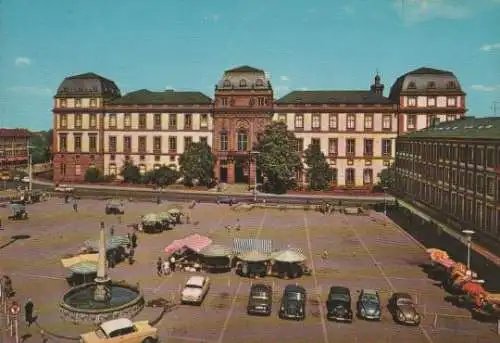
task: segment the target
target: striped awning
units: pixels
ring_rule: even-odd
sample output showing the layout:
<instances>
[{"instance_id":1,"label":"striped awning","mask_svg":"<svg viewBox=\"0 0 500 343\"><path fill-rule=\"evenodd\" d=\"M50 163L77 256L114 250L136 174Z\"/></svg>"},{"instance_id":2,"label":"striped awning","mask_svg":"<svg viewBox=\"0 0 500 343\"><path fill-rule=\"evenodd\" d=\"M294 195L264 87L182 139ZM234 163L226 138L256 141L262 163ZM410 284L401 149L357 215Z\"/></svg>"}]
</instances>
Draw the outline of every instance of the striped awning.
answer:
<instances>
[{"instance_id":1,"label":"striped awning","mask_svg":"<svg viewBox=\"0 0 500 343\"><path fill-rule=\"evenodd\" d=\"M249 253L247 252L255 251L264 254L270 254L273 249L273 245L271 240L266 240L247 238L235 238L233 242L233 252L236 254Z\"/></svg>"},{"instance_id":2,"label":"striped awning","mask_svg":"<svg viewBox=\"0 0 500 343\"><path fill-rule=\"evenodd\" d=\"M193 234L183 239L175 240L168 246L163 250L168 254L175 252L184 248L188 248L198 253L203 249L211 244L212 240L210 238L197 234Z\"/></svg>"}]
</instances>

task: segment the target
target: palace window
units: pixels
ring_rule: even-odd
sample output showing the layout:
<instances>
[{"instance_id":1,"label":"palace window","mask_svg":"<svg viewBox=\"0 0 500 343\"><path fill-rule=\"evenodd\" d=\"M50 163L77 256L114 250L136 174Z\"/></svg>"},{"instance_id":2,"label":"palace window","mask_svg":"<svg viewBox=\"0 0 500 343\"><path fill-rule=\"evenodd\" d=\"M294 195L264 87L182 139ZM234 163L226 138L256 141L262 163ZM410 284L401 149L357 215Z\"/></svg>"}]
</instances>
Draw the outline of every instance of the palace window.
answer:
<instances>
[{"instance_id":1,"label":"palace window","mask_svg":"<svg viewBox=\"0 0 500 343\"><path fill-rule=\"evenodd\" d=\"M297 138L296 141L296 151L300 153L303 152L304 148L304 142L303 138Z\"/></svg>"},{"instance_id":2,"label":"palace window","mask_svg":"<svg viewBox=\"0 0 500 343\"><path fill-rule=\"evenodd\" d=\"M157 136L153 137L153 150L154 154L161 154L162 141L162 137L160 136Z\"/></svg>"},{"instance_id":3,"label":"palace window","mask_svg":"<svg viewBox=\"0 0 500 343\"><path fill-rule=\"evenodd\" d=\"M117 125L117 119L116 114L110 114L109 117L109 128L115 129Z\"/></svg>"},{"instance_id":4,"label":"palace window","mask_svg":"<svg viewBox=\"0 0 500 343\"><path fill-rule=\"evenodd\" d=\"M193 140L191 136L188 136L184 137L184 151L188 150L189 149L191 145Z\"/></svg>"},{"instance_id":5,"label":"palace window","mask_svg":"<svg viewBox=\"0 0 500 343\"><path fill-rule=\"evenodd\" d=\"M493 197L495 194L495 190L496 186L495 183L495 179L492 177L487 177L486 182L486 191L487 195Z\"/></svg>"},{"instance_id":6,"label":"palace window","mask_svg":"<svg viewBox=\"0 0 500 343\"><path fill-rule=\"evenodd\" d=\"M355 184L355 169L353 168L347 168L345 171L345 182L346 186L354 186Z\"/></svg>"},{"instance_id":7,"label":"palace window","mask_svg":"<svg viewBox=\"0 0 500 343\"><path fill-rule=\"evenodd\" d=\"M338 115L336 114L329 114L329 129L334 130L336 130L338 127Z\"/></svg>"},{"instance_id":8,"label":"palace window","mask_svg":"<svg viewBox=\"0 0 500 343\"><path fill-rule=\"evenodd\" d=\"M184 129L187 130L191 130L192 128L192 114L185 114L184 119Z\"/></svg>"},{"instance_id":9,"label":"palace window","mask_svg":"<svg viewBox=\"0 0 500 343\"><path fill-rule=\"evenodd\" d=\"M131 153L132 151L132 137L130 136L124 136L123 139L123 152L127 154Z\"/></svg>"},{"instance_id":10,"label":"palace window","mask_svg":"<svg viewBox=\"0 0 500 343\"><path fill-rule=\"evenodd\" d=\"M66 128L67 126L67 115L65 114L61 114L60 117L60 124L61 128Z\"/></svg>"},{"instance_id":11,"label":"palace window","mask_svg":"<svg viewBox=\"0 0 500 343\"><path fill-rule=\"evenodd\" d=\"M59 134L59 152L66 152L67 150L67 134Z\"/></svg>"},{"instance_id":12,"label":"palace window","mask_svg":"<svg viewBox=\"0 0 500 343\"><path fill-rule=\"evenodd\" d=\"M409 83L407 87L409 89L416 89L417 87L416 88L416 83L412 81L412 82Z\"/></svg>"},{"instance_id":13,"label":"palace window","mask_svg":"<svg viewBox=\"0 0 500 343\"><path fill-rule=\"evenodd\" d=\"M295 128L298 129L303 129L304 125L304 119L302 114L295 114Z\"/></svg>"},{"instance_id":14,"label":"palace window","mask_svg":"<svg viewBox=\"0 0 500 343\"><path fill-rule=\"evenodd\" d=\"M108 141L109 148L108 146L108 148L110 153L116 153L117 151L117 137L115 136L109 136Z\"/></svg>"},{"instance_id":15,"label":"palace window","mask_svg":"<svg viewBox=\"0 0 500 343\"><path fill-rule=\"evenodd\" d=\"M75 176L80 176L81 174L81 165L79 164L75 164Z\"/></svg>"},{"instance_id":16,"label":"palace window","mask_svg":"<svg viewBox=\"0 0 500 343\"><path fill-rule=\"evenodd\" d=\"M256 100L258 100L258 106L264 106L266 103L265 99L266 100L264 97L260 97Z\"/></svg>"},{"instance_id":17,"label":"palace window","mask_svg":"<svg viewBox=\"0 0 500 343\"><path fill-rule=\"evenodd\" d=\"M228 80L224 80L223 85L223 87L231 87L232 85L230 81Z\"/></svg>"},{"instance_id":18,"label":"palace window","mask_svg":"<svg viewBox=\"0 0 500 343\"><path fill-rule=\"evenodd\" d=\"M264 83L262 79L257 79L256 82L256 86L259 87L263 87L264 85Z\"/></svg>"},{"instance_id":19,"label":"palace window","mask_svg":"<svg viewBox=\"0 0 500 343\"><path fill-rule=\"evenodd\" d=\"M95 134L91 134L88 136L89 140L89 152L94 153L98 152L97 151L97 136Z\"/></svg>"},{"instance_id":20,"label":"palace window","mask_svg":"<svg viewBox=\"0 0 500 343\"><path fill-rule=\"evenodd\" d=\"M336 138L329 138L328 143L328 154L331 155L337 155L338 153L338 139Z\"/></svg>"},{"instance_id":21,"label":"palace window","mask_svg":"<svg viewBox=\"0 0 500 343\"><path fill-rule=\"evenodd\" d=\"M320 129L321 125L321 119L320 114L314 113L316 114L312 114L312 129Z\"/></svg>"},{"instance_id":22,"label":"palace window","mask_svg":"<svg viewBox=\"0 0 500 343\"><path fill-rule=\"evenodd\" d=\"M286 123L287 115L285 114L279 114L278 117L278 121L281 122Z\"/></svg>"},{"instance_id":23,"label":"palace window","mask_svg":"<svg viewBox=\"0 0 500 343\"><path fill-rule=\"evenodd\" d=\"M369 114L365 114L364 117L364 129L367 130L372 130L373 128L373 115Z\"/></svg>"},{"instance_id":24,"label":"palace window","mask_svg":"<svg viewBox=\"0 0 500 343\"><path fill-rule=\"evenodd\" d=\"M169 136L168 141L168 149L169 153L176 153L177 151L177 137L173 136Z\"/></svg>"},{"instance_id":25,"label":"palace window","mask_svg":"<svg viewBox=\"0 0 500 343\"><path fill-rule=\"evenodd\" d=\"M225 97L223 98L221 98L221 104L224 108L225 107L229 106L229 99Z\"/></svg>"},{"instance_id":26,"label":"palace window","mask_svg":"<svg viewBox=\"0 0 500 343\"><path fill-rule=\"evenodd\" d=\"M147 152L147 137L145 136L139 136L139 141L138 148L140 153L143 154Z\"/></svg>"},{"instance_id":27,"label":"palace window","mask_svg":"<svg viewBox=\"0 0 500 343\"><path fill-rule=\"evenodd\" d=\"M373 170L370 168L368 168L363 170L363 181L364 185L372 185L373 183Z\"/></svg>"},{"instance_id":28,"label":"palace window","mask_svg":"<svg viewBox=\"0 0 500 343\"><path fill-rule=\"evenodd\" d=\"M390 130L392 127L392 116L390 115L383 115L382 122L382 126L383 130Z\"/></svg>"},{"instance_id":29,"label":"palace window","mask_svg":"<svg viewBox=\"0 0 500 343\"><path fill-rule=\"evenodd\" d=\"M373 139L364 139L364 156L373 156Z\"/></svg>"},{"instance_id":30,"label":"palace window","mask_svg":"<svg viewBox=\"0 0 500 343\"><path fill-rule=\"evenodd\" d=\"M246 131L242 130L240 130L237 135L238 152L239 151L247 151L248 149L248 134Z\"/></svg>"},{"instance_id":31,"label":"palace window","mask_svg":"<svg viewBox=\"0 0 500 343\"><path fill-rule=\"evenodd\" d=\"M74 151L77 152L81 152L82 142L82 135L80 134L75 134L74 137Z\"/></svg>"},{"instance_id":32,"label":"palace window","mask_svg":"<svg viewBox=\"0 0 500 343\"><path fill-rule=\"evenodd\" d=\"M332 185L337 185L338 181L338 169L336 168L332 168L331 171L331 181Z\"/></svg>"},{"instance_id":33,"label":"palace window","mask_svg":"<svg viewBox=\"0 0 500 343\"><path fill-rule=\"evenodd\" d=\"M321 145L320 140L319 138L312 138L311 141L311 146L315 146L320 148Z\"/></svg>"},{"instance_id":34,"label":"palace window","mask_svg":"<svg viewBox=\"0 0 500 343\"><path fill-rule=\"evenodd\" d=\"M173 113L171 115L170 113L168 119L169 117L168 128L171 130L176 130L177 128L177 114Z\"/></svg>"},{"instance_id":35,"label":"palace window","mask_svg":"<svg viewBox=\"0 0 500 343\"><path fill-rule=\"evenodd\" d=\"M220 150L223 151L228 151L229 149L228 135L227 132L221 132L220 135Z\"/></svg>"},{"instance_id":36,"label":"palace window","mask_svg":"<svg viewBox=\"0 0 500 343\"><path fill-rule=\"evenodd\" d=\"M66 99L60 99L60 106L61 108L65 108L67 107L67 103Z\"/></svg>"},{"instance_id":37,"label":"palace window","mask_svg":"<svg viewBox=\"0 0 500 343\"><path fill-rule=\"evenodd\" d=\"M97 100L95 99L90 99L90 107L96 107L97 105Z\"/></svg>"},{"instance_id":38,"label":"palace window","mask_svg":"<svg viewBox=\"0 0 500 343\"><path fill-rule=\"evenodd\" d=\"M430 107L435 107L436 105L436 98L431 96L427 97L427 106Z\"/></svg>"},{"instance_id":39,"label":"palace window","mask_svg":"<svg viewBox=\"0 0 500 343\"><path fill-rule=\"evenodd\" d=\"M390 139L382 139L382 155L385 156L391 156L392 154L392 140Z\"/></svg>"},{"instance_id":40,"label":"palace window","mask_svg":"<svg viewBox=\"0 0 500 343\"><path fill-rule=\"evenodd\" d=\"M245 79L241 79L239 83L239 86L242 87L247 87L247 81Z\"/></svg>"},{"instance_id":41,"label":"palace window","mask_svg":"<svg viewBox=\"0 0 500 343\"><path fill-rule=\"evenodd\" d=\"M200 117L200 128L207 128L208 126L208 114L201 114Z\"/></svg>"},{"instance_id":42,"label":"palace window","mask_svg":"<svg viewBox=\"0 0 500 343\"><path fill-rule=\"evenodd\" d=\"M97 115L95 114L90 114L89 123L90 128L96 128L97 126Z\"/></svg>"},{"instance_id":43,"label":"palace window","mask_svg":"<svg viewBox=\"0 0 500 343\"><path fill-rule=\"evenodd\" d=\"M449 81L446 86L446 88L451 89L455 89L456 87L456 83L453 81Z\"/></svg>"},{"instance_id":44,"label":"palace window","mask_svg":"<svg viewBox=\"0 0 500 343\"><path fill-rule=\"evenodd\" d=\"M416 107L417 105L417 98L415 97L408 97L408 107Z\"/></svg>"},{"instance_id":45,"label":"palace window","mask_svg":"<svg viewBox=\"0 0 500 343\"><path fill-rule=\"evenodd\" d=\"M74 127L78 129L82 127L82 115L80 114L75 114L75 123Z\"/></svg>"},{"instance_id":46,"label":"palace window","mask_svg":"<svg viewBox=\"0 0 500 343\"><path fill-rule=\"evenodd\" d=\"M450 107L455 107L456 105L456 98L454 97L447 97L447 106Z\"/></svg>"},{"instance_id":47,"label":"palace window","mask_svg":"<svg viewBox=\"0 0 500 343\"><path fill-rule=\"evenodd\" d=\"M410 129L416 129L417 119L415 115L407 115L407 128Z\"/></svg>"},{"instance_id":48,"label":"palace window","mask_svg":"<svg viewBox=\"0 0 500 343\"><path fill-rule=\"evenodd\" d=\"M139 114L138 127L138 128L143 130L147 128L147 121L146 114Z\"/></svg>"},{"instance_id":49,"label":"palace window","mask_svg":"<svg viewBox=\"0 0 500 343\"><path fill-rule=\"evenodd\" d=\"M347 115L347 119L346 128L349 130L354 130L356 127L356 116L353 114L349 114Z\"/></svg>"},{"instance_id":50,"label":"palace window","mask_svg":"<svg viewBox=\"0 0 500 343\"><path fill-rule=\"evenodd\" d=\"M495 167L494 166L494 148L490 147L488 147L486 151L486 167L491 168Z\"/></svg>"},{"instance_id":51,"label":"palace window","mask_svg":"<svg viewBox=\"0 0 500 343\"><path fill-rule=\"evenodd\" d=\"M124 113L124 128L126 129L130 129L131 127L131 115L130 113L126 113L125 115Z\"/></svg>"},{"instance_id":52,"label":"palace window","mask_svg":"<svg viewBox=\"0 0 500 343\"><path fill-rule=\"evenodd\" d=\"M199 137L199 142L203 144L207 144L208 146L208 137L204 136L200 136L202 137Z\"/></svg>"},{"instance_id":53,"label":"palace window","mask_svg":"<svg viewBox=\"0 0 500 343\"><path fill-rule=\"evenodd\" d=\"M353 156L355 153L355 139L346 139L346 155L351 156Z\"/></svg>"},{"instance_id":54,"label":"palace window","mask_svg":"<svg viewBox=\"0 0 500 343\"><path fill-rule=\"evenodd\" d=\"M81 106L81 99L75 99L75 106L76 108L80 108Z\"/></svg>"},{"instance_id":55,"label":"palace window","mask_svg":"<svg viewBox=\"0 0 500 343\"><path fill-rule=\"evenodd\" d=\"M456 118L456 116L452 114L448 114L446 117L446 121L454 121Z\"/></svg>"},{"instance_id":56,"label":"palace window","mask_svg":"<svg viewBox=\"0 0 500 343\"><path fill-rule=\"evenodd\" d=\"M161 130L162 128L162 115L161 113L158 113L154 114L154 129L157 130Z\"/></svg>"}]
</instances>

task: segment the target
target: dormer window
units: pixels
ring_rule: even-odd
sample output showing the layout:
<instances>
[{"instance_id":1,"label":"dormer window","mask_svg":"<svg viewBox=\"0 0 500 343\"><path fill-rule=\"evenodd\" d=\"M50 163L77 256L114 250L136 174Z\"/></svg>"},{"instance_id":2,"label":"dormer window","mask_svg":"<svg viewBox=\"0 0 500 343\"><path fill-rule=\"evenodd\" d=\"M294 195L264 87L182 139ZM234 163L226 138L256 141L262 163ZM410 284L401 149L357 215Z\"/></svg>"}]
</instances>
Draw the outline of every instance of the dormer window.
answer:
<instances>
[{"instance_id":1,"label":"dormer window","mask_svg":"<svg viewBox=\"0 0 500 343\"><path fill-rule=\"evenodd\" d=\"M262 79L257 79L255 84L256 84L257 87L263 87L264 85L264 83Z\"/></svg>"},{"instance_id":2,"label":"dormer window","mask_svg":"<svg viewBox=\"0 0 500 343\"><path fill-rule=\"evenodd\" d=\"M451 89L456 89L457 87L456 88L456 83L453 81L449 81L446 86L446 88Z\"/></svg>"},{"instance_id":3,"label":"dormer window","mask_svg":"<svg viewBox=\"0 0 500 343\"><path fill-rule=\"evenodd\" d=\"M407 88L410 89L415 89L417 88L415 82L414 83L413 81L409 83Z\"/></svg>"},{"instance_id":4,"label":"dormer window","mask_svg":"<svg viewBox=\"0 0 500 343\"><path fill-rule=\"evenodd\" d=\"M247 87L247 81L245 79L241 79L243 80L240 80L239 85L241 87Z\"/></svg>"},{"instance_id":5,"label":"dormer window","mask_svg":"<svg viewBox=\"0 0 500 343\"><path fill-rule=\"evenodd\" d=\"M436 87L436 85L434 81L430 81L429 83L428 81L427 88L430 89L435 89Z\"/></svg>"},{"instance_id":6,"label":"dormer window","mask_svg":"<svg viewBox=\"0 0 500 343\"><path fill-rule=\"evenodd\" d=\"M231 82L228 80L224 80L223 85L223 87L231 87Z\"/></svg>"}]
</instances>

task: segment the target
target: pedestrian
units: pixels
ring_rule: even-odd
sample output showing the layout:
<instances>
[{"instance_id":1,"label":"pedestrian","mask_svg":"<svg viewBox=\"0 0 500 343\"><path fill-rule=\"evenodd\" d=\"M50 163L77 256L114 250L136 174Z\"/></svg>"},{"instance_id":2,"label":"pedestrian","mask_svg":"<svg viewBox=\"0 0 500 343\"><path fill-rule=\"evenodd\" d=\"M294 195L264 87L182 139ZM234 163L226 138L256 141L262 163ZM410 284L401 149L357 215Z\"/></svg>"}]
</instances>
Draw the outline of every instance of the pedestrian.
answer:
<instances>
[{"instance_id":1,"label":"pedestrian","mask_svg":"<svg viewBox=\"0 0 500 343\"><path fill-rule=\"evenodd\" d=\"M328 257L328 252L325 248L324 250L321 257L322 257L323 260L326 260Z\"/></svg>"},{"instance_id":2,"label":"pedestrian","mask_svg":"<svg viewBox=\"0 0 500 343\"><path fill-rule=\"evenodd\" d=\"M73 208L74 212L78 212L78 204L76 200L76 198L73 202Z\"/></svg>"},{"instance_id":3,"label":"pedestrian","mask_svg":"<svg viewBox=\"0 0 500 343\"><path fill-rule=\"evenodd\" d=\"M116 252L113 248L113 250L109 251L108 256L108 264L110 268L114 268L116 264Z\"/></svg>"},{"instance_id":4,"label":"pedestrian","mask_svg":"<svg viewBox=\"0 0 500 343\"><path fill-rule=\"evenodd\" d=\"M176 265L175 264L176 260L174 256L172 255L170 259L170 267L172 272L175 272L176 268Z\"/></svg>"},{"instance_id":5,"label":"pedestrian","mask_svg":"<svg viewBox=\"0 0 500 343\"><path fill-rule=\"evenodd\" d=\"M159 196L158 195L156 199L157 205L160 205L161 204L161 200Z\"/></svg>"},{"instance_id":6,"label":"pedestrian","mask_svg":"<svg viewBox=\"0 0 500 343\"><path fill-rule=\"evenodd\" d=\"M132 265L134 262L134 258L135 252L134 248L130 248L129 251L128 255L128 259L129 265Z\"/></svg>"},{"instance_id":7,"label":"pedestrian","mask_svg":"<svg viewBox=\"0 0 500 343\"><path fill-rule=\"evenodd\" d=\"M189 214L190 213L186 214L186 224L190 224L190 215Z\"/></svg>"},{"instance_id":8,"label":"pedestrian","mask_svg":"<svg viewBox=\"0 0 500 343\"><path fill-rule=\"evenodd\" d=\"M137 239L138 239L136 234L134 231L131 236L131 240L132 246L133 248L137 248Z\"/></svg>"},{"instance_id":9,"label":"pedestrian","mask_svg":"<svg viewBox=\"0 0 500 343\"><path fill-rule=\"evenodd\" d=\"M44 329L40 330L40 334L42 343L46 343L48 342L48 338L44 330L42 330Z\"/></svg>"},{"instance_id":10,"label":"pedestrian","mask_svg":"<svg viewBox=\"0 0 500 343\"><path fill-rule=\"evenodd\" d=\"M68 204L69 202L69 195L65 195L64 198L65 204Z\"/></svg>"},{"instance_id":11,"label":"pedestrian","mask_svg":"<svg viewBox=\"0 0 500 343\"><path fill-rule=\"evenodd\" d=\"M163 266L163 262L161 258L162 257L159 257L156 264L157 272L157 274L158 276L162 276Z\"/></svg>"},{"instance_id":12,"label":"pedestrian","mask_svg":"<svg viewBox=\"0 0 500 343\"><path fill-rule=\"evenodd\" d=\"M110 228L110 236L114 236L115 234L115 228L113 224Z\"/></svg>"},{"instance_id":13,"label":"pedestrian","mask_svg":"<svg viewBox=\"0 0 500 343\"><path fill-rule=\"evenodd\" d=\"M30 327L34 320L33 315L34 305L31 299L32 298L28 298L24 308L25 308L25 318L27 327Z\"/></svg>"},{"instance_id":14,"label":"pedestrian","mask_svg":"<svg viewBox=\"0 0 500 343\"><path fill-rule=\"evenodd\" d=\"M164 275L169 275L170 273L170 264L168 260L165 260L163 264L163 271Z\"/></svg>"},{"instance_id":15,"label":"pedestrian","mask_svg":"<svg viewBox=\"0 0 500 343\"><path fill-rule=\"evenodd\" d=\"M130 233L127 233L127 248L129 248L130 250L131 246L131 237Z\"/></svg>"}]
</instances>

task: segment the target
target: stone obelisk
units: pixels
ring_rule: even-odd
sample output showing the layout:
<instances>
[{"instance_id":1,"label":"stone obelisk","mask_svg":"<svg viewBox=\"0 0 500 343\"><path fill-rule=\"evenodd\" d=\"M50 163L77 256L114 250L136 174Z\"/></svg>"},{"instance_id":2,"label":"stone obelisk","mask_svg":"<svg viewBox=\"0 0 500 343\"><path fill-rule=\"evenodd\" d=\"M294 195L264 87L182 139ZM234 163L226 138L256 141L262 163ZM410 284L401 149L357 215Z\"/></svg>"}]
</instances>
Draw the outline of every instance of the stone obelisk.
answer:
<instances>
[{"instance_id":1,"label":"stone obelisk","mask_svg":"<svg viewBox=\"0 0 500 343\"><path fill-rule=\"evenodd\" d=\"M104 302L108 301L111 295L109 287L110 280L108 275L107 260L107 245L105 233L104 223L101 221L100 227L98 259L97 272L97 276L95 280L96 286L94 294L94 301Z\"/></svg>"}]
</instances>

